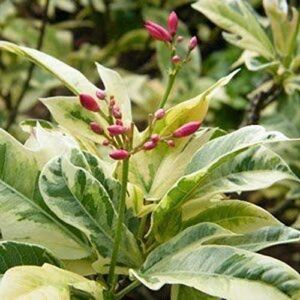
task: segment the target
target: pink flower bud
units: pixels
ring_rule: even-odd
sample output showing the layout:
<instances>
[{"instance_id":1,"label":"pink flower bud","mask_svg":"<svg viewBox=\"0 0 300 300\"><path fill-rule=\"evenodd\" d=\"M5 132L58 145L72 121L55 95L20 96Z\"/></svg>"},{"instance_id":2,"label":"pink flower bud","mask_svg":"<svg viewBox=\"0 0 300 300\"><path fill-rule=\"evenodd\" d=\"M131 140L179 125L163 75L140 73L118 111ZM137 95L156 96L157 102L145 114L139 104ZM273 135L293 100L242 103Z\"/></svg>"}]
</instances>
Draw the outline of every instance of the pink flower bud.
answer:
<instances>
[{"instance_id":1,"label":"pink flower bud","mask_svg":"<svg viewBox=\"0 0 300 300\"><path fill-rule=\"evenodd\" d=\"M103 90L99 89L96 91L96 95L98 99L103 100L104 100L106 96L106 92Z\"/></svg>"},{"instance_id":2,"label":"pink flower bud","mask_svg":"<svg viewBox=\"0 0 300 300\"><path fill-rule=\"evenodd\" d=\"M127 131L127 127L126 127L119 125L109 125L107 129L110 134L111 135L113 136L122 134L126 132Z\"/></svg>"},{"instance_id":3,"label":"pink flower bud","mask_svg":"<svg viewBox=\"0 0 300 300\"><path fill-rule=\"evenodd\" d=\"M130 155L131 154L127 151L123 149L119 149L112 151L109 155L112 159L117 160L122 160L127 159Z\"/></svg>"},{"instance_id":4,"label":"pink flower bud","mask_svg":"<svg viewBox=\"0 0 300 300\"><path fill-rule=\"evenodd\" d=\"M122 118L122 114L119 107L115 105L114 105L112 109L112 115L115 117L113 118L120 119Z\"/></svg>"},{"instance_id":5,"label":"pink flower bud","mask_svg":"<svg viewBox=\"0 0 300 300\"><path fill-rule=\"evenodd\" d=\"M109 146L110 144L111 143L107 140L104 140L102 143L103 146Z\"/></svg>"},{"instance_id":6,"label":"pink flower bud","mask_svg":"<svg viewBox=\"0 0 300 300\"><path fill-rule=\"evenodd\" d=\"M169 147L175 147L175 142L172 140L167 140L166 142Z\"/></svg>"},{"instance_id":7,"label":"pink flower bud","mask_svg":"<svg viewBox=\"0 0 300 300\"><path fill-rule=\"evenodd\" d=\"M149 21L148 21L146 22L145 23L145 27L151 36L153 38L157 40L168 42L169 42L172 40L172 36L170 34L166 29L159 25L153 22Z\"/></svg>"},{"instance_id":8,"label":"pink flower bud","mask_svg":"<svg viewBox=\"0 0 300 300\"><path fill-rule=\"evenodd\" d=\"M180 138L188 136L196 132L200 127L201 126L201 122L195 121L184 124L180 127L173 133L173 137L178 138Z\"/></svg>"},{"instance_id":9,"label":"pink flower bud","mask_svg":"<svg viewBox=\"0 0 300 300\"><path fill-rule=\"evenodd\" d=\"M190 39L189 44L189 50L191 51L196 47L198 43L197 38L198 37L194 36Z\"/></svg>"},{"instance_id":10,"label":"pink flower bud","mask_svg":"<svg viewBox=\"0 0 300 300\"><path fill-rule=\"evenodd\" d=\"M80 94L80 97L79 95L81 105L86 109L90 111L97 112L100 110L100 107L95 99L91 96L87 94Z\"/></svg>"},{"instance_id":11,"label":"pink flower bud","mask_svg":"<svg viewBox=\"0 0 300 300\"><path fill-rule=\"evenodd\" d=\"M159 120L163 118L164 118L165 114L165 110L161 108L162 109L158 109L154 114L155 119Z\"/></svg>"},{"instance_id":12,"label":"pink flower bud","mask_svg":"<svg viewBox=\"0 0 300 300\"><path fill-rule=\"evenodd\" d=\"M178 43L181 43L183 40L184 39L183 36L178 36L176 40L177 40Z\"/></svg>"},{"instance_id":13,"label":"pink flower bud","mask_svg":"<svg viewBox=\"0 0 300 300\"><path fill-rule=\"evenodd\" d=\"M143 149L147 151L154 149L157 145L157 143L151 140L146 142L145 142L143 146Z\"/></svg>"},{"instance_id":14,"label":"pink flower bud","mask_svg":"<svg viewBox=\"0 0 300 300\"><path fill-rule=\"evenodd\" d=\"M181 59L178 55L174 55L176 56L173 56L171 60L172 60L172 63L176 64L180 62L181 60Z\"/></svg>"},{"instance_id":15,"label":"pink flower bud","mask_svg":"<svg viewBox=\"0 0 300 300\"><path fill-rule=\"evenodd\" d=\"M116 121L116 125L124 126L123 125L123 124L122 120L118 119Z\"/></svg>"},{"instance_id":16,"label":"pink flower bud","mask_svg":"<svg viewBox=\"0 0 300 300\"><path fill-rule=\"evenodd\" d=\"M157 134L152 134L151 137L151 141L155 142L153 143L158 143L160 140L160 136Z\"/></svg>"},{"instance_id":17,"label":"pink flower bud","mask_svg":"<svg viewBox=\"0 0 300 300\"><path fill-rule=\"evenodd\" d=\"M102 127L96 122L91 122L90 125L91 130L95 133L97 134L101 134L99 135L103 134L104 131Z\"/></svg>"},{"instance_id":18,"label":"pink flower bud","mask_svg":"<svg viewBox=\"0 0 300 300\"><path fill-rule=\"evenodd\" d=\"M177 15L174 11L172 12L171 12L168 18L168 26L169 32L173 37L176 34L178 25L178 19Z\"/></svg>"}]
</instances>

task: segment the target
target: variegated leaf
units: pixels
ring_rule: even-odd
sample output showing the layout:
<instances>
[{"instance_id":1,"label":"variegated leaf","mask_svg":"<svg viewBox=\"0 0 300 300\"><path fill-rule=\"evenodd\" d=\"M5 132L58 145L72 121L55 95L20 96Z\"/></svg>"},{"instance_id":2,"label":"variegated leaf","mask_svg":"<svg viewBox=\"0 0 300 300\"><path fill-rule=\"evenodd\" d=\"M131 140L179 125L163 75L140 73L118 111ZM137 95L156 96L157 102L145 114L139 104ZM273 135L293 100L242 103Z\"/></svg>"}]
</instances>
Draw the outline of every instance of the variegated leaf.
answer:
<instances>
[{"instance_id":1,"label":"variegated leaf","mask_svg":"<svg viewBox=\"0 0 300 300\"><path fill-rule=\"evenodd\" d=\"M91 255L91 250L77 235L78 231L68 226L56 218L46 206L40 194L37 183L40 172L40 155L39 151L34 151L25 147L4 131L0 131L0 201L0 227L3 239L22 242L27 242L41 245L52 251L59 259L78 259Z\"/></svg>"},{"instance_id":2,"label":"variegated leaf","mask_svg":"<svg viewBox=\"0 0 300 300\"><path fill-rule=\"evenodd\" d=\"M51 210L62 220L78 229L84 233L97 250L100 256L104 258L110 258L113 247L114 237L114 230L116 215L115 205L120 191L120 186L115 184L111 181L107 182L104 173L95 172L90 165L84 154L77 150L73 150L69 155L65 155L54 159L48 163L42 171L39 184L44 200ZM142 260L140 251L134 236L124 224L119 257L119 263L127 266L138 266ZM95 156L94 160L98 160Z\"/></svg>"},{"instance_id":3,"label":"variegated leaf","mask_svg":"<svg viewBox=\"0 0 300 300\"><path fill-rule=\"evenodd\" d=\"M79 297L84 295L86 300L87 299L103 300L103 287L98 282L87 279L74 273L57 268L48 264L44 264L42 267L34 266L20 266L12 268L5 273L0 284L0 298L4 300L15 299L33 299L56 300L67 300Z\"/></svg>"},{"instance_id":4,"label":"variegated leaf","mask_svg":"<svg viewBox=\"0 0 300 300\"><path fill-rule=\"evenodd\" d=\"M275 51L266 33L260 24L256 16L249 3L244 0L200 0L191 6L202 13L221 28L229 32L223 34L227 41L241 48L255 52L264 57L271 60L275 57Z\"/></svg>"}]
</instances>

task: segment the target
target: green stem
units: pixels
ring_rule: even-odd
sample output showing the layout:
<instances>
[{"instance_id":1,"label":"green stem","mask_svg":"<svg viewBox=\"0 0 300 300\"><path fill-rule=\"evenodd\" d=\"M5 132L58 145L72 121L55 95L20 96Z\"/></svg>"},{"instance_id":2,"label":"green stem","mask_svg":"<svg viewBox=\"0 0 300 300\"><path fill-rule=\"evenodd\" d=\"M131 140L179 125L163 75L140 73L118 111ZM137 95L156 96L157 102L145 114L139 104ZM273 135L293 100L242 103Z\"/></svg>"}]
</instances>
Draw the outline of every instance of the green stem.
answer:
<instances>
[{"instance_id":1,"label":"green stem","mask_svg":"<svg viewBox=\"0 0 300 300\"><path fill-rule=\"evenodd\" d=\"M170 72L168 79L167 87L164 94L162 99L159 105L159 108L164 108L165 105L167 101L173 86L175 81L176 76L178 72L178 69L175 69Z\"/></svg>"},{"instance_id":2,"label":"green stem","mask_svg":"<svg viewBox=\"0 0 300 300\"><path fill-rule=\"evenodd\" d=\"M124 160L122 164L122 181L121 194L120 199L118 205L118 218L116 227L115 232L115 237L114 244L111 261L109 272L108 281L110 288L111 291L114 291L116 283L116 280L115 271L118 255L121 240L122 234L122 227L124 219L125 213L125 205L127 189L128 178L129 168L129 158L125 160Z\"/></svg>"},{"instance_id":3,"label":"green stem","mask_svg":"<svg viewBox=\"0 0 300 300\"><path fill-rule=\"evenodd\" d=\"M139 281L134 281L125 288L118 293L116 295L116 300L119 300L123 298L124 296L137 287L141 284Z\"/></svg>"}]
</instances>

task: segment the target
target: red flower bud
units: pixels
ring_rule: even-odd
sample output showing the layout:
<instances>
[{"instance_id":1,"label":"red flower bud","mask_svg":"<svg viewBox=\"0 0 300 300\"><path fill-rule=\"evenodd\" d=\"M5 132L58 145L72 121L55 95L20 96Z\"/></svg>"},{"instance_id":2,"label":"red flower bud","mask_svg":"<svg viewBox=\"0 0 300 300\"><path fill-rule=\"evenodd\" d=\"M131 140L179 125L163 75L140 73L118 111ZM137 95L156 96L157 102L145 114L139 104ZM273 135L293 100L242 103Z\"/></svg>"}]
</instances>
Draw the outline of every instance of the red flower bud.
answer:
<instances>
[{"instance_id":1,"label":"red flower bud","mask_svg":"<svg viewBox=\"0 0 300 300\"><path fill-rule=\"evenodd\" d=\"M166 29L159 25L153 22L149 21L148 21L146 22L145 23L145 27L151 36L153 38L157 40L168 42L169 42L173 39L172 38L170 34Z\"/></svg>"},{"instance_id":2,"label":"red flower bud","mask_svg":"<svg viewBox=\"0 0 300 300\"><path fill-rule=\"evenodd\" d=\"M102 127L96 122L91 122L90 125L91 130L95 133L97 134L101 134L99 135L103 134L104 131Z\"/></svg>"},{"instance_id":3,"label":"red flower bud","mask_svg":"<svg viewBox=\"0 0 300 300\"><path fill-rule=\"evenodd\" d=\"M178 25L178 19L177 15L174 11L172 12L171 12L168 18L168 26L169 32L173 37L176 34Z\"/></svg>"},{"instance_id":4,"label":"red flower bud","mask_svg":"<svg viewBox=\"0 0 300 300\"><path fill-rule=\"evenodd\" d=\"M127 127L126 127L119 125L109 125L107 129L110 134L111 135L113 136L122 134L126 132L127 131Z\"/></svg>"},{"instance_id":5,"label":"red flower bud","mask_svg":"<svg viewBox=\"0 0 300 300\"><path fill-rule=\"evenodd\" d=\"M154 114L155 119L159 120L163 118L164 118L165 114L165 110L161 108L162 109L158 109Z\"/></svg>"},{"instance_id":6,"label":"red flower bud","mask_svg":"<svg viewBox=\"0 0 300 300\"><path fill-rule=\"evenodd\" d=\"M102 143L103 146L109 146L110 144L111 143L107 140L104 140Z\"/></svg>"},{"instance_id":7,"label":"red flower bud","mask_svg":"<svg viewBox=\"0 0 300 300\"><path fill-rule=\"evenodd\" d=\"M178 138L185 137L190 135L194 133L200 128L201 124L201 122L195 121L184 124L180 127L173 133L173 137Z\"/></svg>"},{"instance_id":8,"label":"red flower bud","mask_svg":"<svg viewBox=\"0 0 300 300\"><path fill-rule=\"evenodd\" d=\"M196 47L198 43L197 38L198 37L194 36L190 39L189 44L189 50L191 51Z\"/></svg>"},{"instance_id":9,"label":"red flower bud","mask_svg":"<svg viewBox=\"0 0 300 300\"><path fill-rule=\"evenodd\" d=\"M114 107L113 105L112 111L112 115L115 117L113 118L120 119L122 118L122 114L119 107L115 105Z\"/></svg>"},{"instance_id":10,"label":"red flower bud","mask_svg":"<svg viewBox=\"0 0 300 300\"><path fill-rule=\"evenodd\" d=\"M169 147L175 147L175 142L172 140L167 140L166 142Z\"/></svg>"},{"instance_id":11,"label":"red flower bud","mask_svg":"<svg viewBox=\"0 0 300 300\"><path fill-rule=\"evenodd\" d=\"M95 99L91 96L87 94L80 94L80 102L82 106L86 109L90 111L97 112L100 110L100 107Z\"/></svg>"},{"instance_id":12,"label":"red flower bud","mask_svg":"<svg viewBox=\"0 0 300 300\"><path fill-rule=\"evenodd\" d=\"M147 151L150 150L154 149L157 145L157 143L151 140L146 142L145 142L143 146L143 149Z\"/></svg>"},{"instance_id":13,"label":"red flower bud","mask_svg":"<svg viewBox=\"0 0 300 300\"><path fill-rule=\"evenodd\" d=\"M184 39L183 36L178 36L176 40L177 40L178 43L181 43L183 40Z\"/></svg>"},{"instance_id":14,"label":"red flower bud","mask_svg":"<svg viewBox=\"0 0 300 300\"><path fill-rule=\"evenodd\" d=\"M160 136L157 134L152 134L151 137L151 141L155 142L153 143L158 143L160 140Z\"/></svg>"},{"instance_id":15,"label":"red flower bud","mask_svg":"<svg viewBox=\"0 0 300 300\"><path fill-rule=\"evenodd\" d=\"M118 119L116 121L116 125L124 126L123 125L123 124L122 120Z\"/></svg>"},{"instance_id":16,"label":"red flower bud","mask_svg":"<svg viewBox=\"0 0 300 300\"><path fill-rule=\"evenodd\" d=\"M130 155L131 154L127 151L122 149L119 149L112 151L109 155L112 159L117 160L122 160L127 159Z\"/></svg>"},{"instance_id":17,"label":"red flower bud","mask_svg":"<svg viewBox=\"0 0 300 300\"><path fill-rule=\"evenodd\" d=\"M103 100L104 100L106 96L106 92L103 90L99 89L96 91L96 95L98 99Z\"/></svg>"},{"instance_id":18,"label":"red flower bud","mask_svg":"<svg viewBox=\"0 0 300 300\"><path fill-rule=\"evenodd\" d=\"M172 63L176 64L180 62L181 60L181 59L178 55L174 55L176 56L173 56L171 60L172 60Z\"/></svg>"}]
</instances>

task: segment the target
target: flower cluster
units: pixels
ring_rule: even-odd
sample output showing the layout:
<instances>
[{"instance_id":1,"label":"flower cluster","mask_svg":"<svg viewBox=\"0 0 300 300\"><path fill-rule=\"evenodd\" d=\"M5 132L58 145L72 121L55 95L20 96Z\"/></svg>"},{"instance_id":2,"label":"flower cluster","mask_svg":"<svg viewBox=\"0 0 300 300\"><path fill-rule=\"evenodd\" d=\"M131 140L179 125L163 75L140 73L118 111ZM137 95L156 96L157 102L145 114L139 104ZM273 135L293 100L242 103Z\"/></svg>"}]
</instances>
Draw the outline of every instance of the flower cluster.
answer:
<instances>
[{"instance_id":1,"label":"flower cluster","mask_svg":"<svg viewBox=\"0 0 300 300\"><path fill-rule=\"evenodd\" d=\"M159 143L164 143L169 147L175 147L175 139L189 136L196 132L200 128L201 124L200 122L190 122L183 125L177 129L171 134L166 136L162 136L153 132L156 122L165 118L166 114L165 109L159 109L153 114L149 114L149 130L145 139L139 145L133 145L134 123L129 126L124 125L122 113L116 99L112 96L108 98L106 95L105 91L99 89L94 97L87 94L81 94L79 95L81 105L86 109L92 112L97 113L106 121L107 125L104 129L98 122L94 121L89 124L91 130L98 135L104 137L103 146L111 147L110 157L115 160L123 160L140 151L149 151L157 147ZM105 102L108 108L108 113L106 113L101 108L101 101Z\"/></svg>"},{"instance_id":2,"label":"flower cluster","mask_svg":"<svg viewBox=\"0 0 300 300\"><path fill-rule=\"evenodd\" d=\"M176 53L176 44L183 42L183 37L179 35L176 37L179 22L177 14L174 11L169 14L167 25L167 29L160 25L154 22L150 21L145 21L145 27L149 33L151 37L157 40L165 42L171 46L172 50L172 54L171 60L173 64L177 64L181 62L187 62L191 51L195 49L198 43L196 36L194 36L190 39L187 51L187 56L183 59Z\"/></svg>"}]
</instances>

